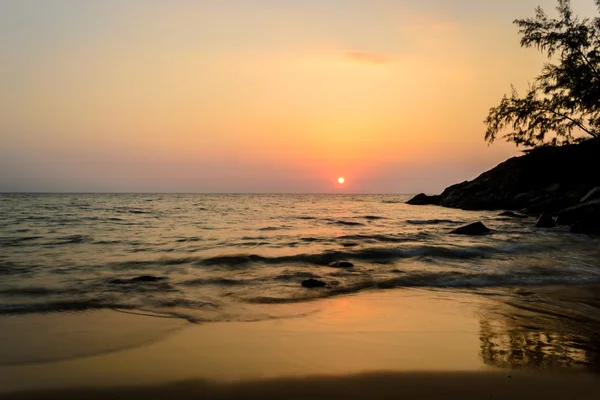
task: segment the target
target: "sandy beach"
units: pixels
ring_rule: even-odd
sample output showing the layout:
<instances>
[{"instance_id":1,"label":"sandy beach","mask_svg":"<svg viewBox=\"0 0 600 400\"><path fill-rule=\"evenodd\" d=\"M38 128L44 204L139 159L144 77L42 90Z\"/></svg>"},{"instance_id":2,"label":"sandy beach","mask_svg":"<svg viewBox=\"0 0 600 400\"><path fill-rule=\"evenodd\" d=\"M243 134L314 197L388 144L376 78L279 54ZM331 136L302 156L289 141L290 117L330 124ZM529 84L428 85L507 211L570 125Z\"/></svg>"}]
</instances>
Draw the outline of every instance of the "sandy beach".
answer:
<instances>
[{"instance_id":1,"label":"sandy beach","mask_svg":"<svg viewBox=\"0 0 600 400\"><path fill-rule=\"evenodd\" d=\"M497 317L508 310L495 298L457 292L413 289L369 292L298 304L280 305L291 317L248 322L191 323L177 319L160 318L108 310L92 312L4 317L0 323L0 395L5 399L38 398L301 398L311 397L358 398L437 398L442 395L449 398L596 398L600 384L600 379L592 374L588 351L577 352L569 344L570 337L549 332L547 336L518 332L509 315L504 319Z\"/></svg>"}]
</instances>

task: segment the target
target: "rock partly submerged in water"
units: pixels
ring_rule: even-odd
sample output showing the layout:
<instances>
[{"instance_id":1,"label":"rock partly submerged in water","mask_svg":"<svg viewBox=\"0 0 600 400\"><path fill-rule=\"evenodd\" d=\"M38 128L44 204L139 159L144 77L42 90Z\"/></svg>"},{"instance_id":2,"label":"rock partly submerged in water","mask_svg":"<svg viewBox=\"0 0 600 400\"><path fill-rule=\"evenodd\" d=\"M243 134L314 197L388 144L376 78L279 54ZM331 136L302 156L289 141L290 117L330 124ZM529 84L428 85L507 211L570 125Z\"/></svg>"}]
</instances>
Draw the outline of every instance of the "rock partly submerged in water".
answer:
<instances>
[{"instance_id":1,"label":"rock partly submerged in water","mask_svg":"<svg viewBox=\"0 0 600 400\"><path fill-rule=\"evenodd\" d=\"M410 205L440 205L441 197L442 196L436 195L432 195L432 196L424 194L425 193L421 193L408 200L406 203Z\"/></svg>"},{"instance_id":2,"label":"rock partly submerged in water","mask_svg":"<svg viewBox=\"0 0 600 400\"><path fill-rule=\"evenodd\" d=\"M302 287L307 288L322 288L327 286L328 285L324 282L316 279L311 278L311 279L304 280L302 283Z\"/></svg>"},{"instance_id":3,"label":"rock partly submerged in water","mask_svg":"<svg viewBox=\"0 0 600 400\"><path fill-rule=\"evenodd\" d=\"M491 232L491 230L485 226L482 222L477 222L457 228L450 232L451 234L462 235L482 235L487 234Z\"/></svg>"},{"instance_id":4,"label":"rock partly submerged in water","mask_svg":"<svg viewBox=\"0 0 600 400\"><path fill-rule=\"evenodd\" d=\"M125 284L146 283L150 283L161 282L167 279L164 277L160 277L149 275L140 276L128 279L120 279L118 278L109 280L108 283L113 284Z\"/></svg>"},{"instance_id":5,"label":"rock partly submerged in water","mask_svg":"<svg viewBox=\"0 0 600 400\"><path fill-rule=\"evenodd\" d=\"M536 222L536 227L541 228L552 228L556 226L556 223L554 219L550 214L546 213L542 213L538 218Z\"/></svg>"},{"instance_id":6,"label":"rock partly submerged in water","mask_svg":"<svg viewBox=\"0 0 600 400\"><path fill-rule=\"evenodd\" d=\"M329 266L335 268L353 268L354 266L354 264L350 262L346 261L336 261L331 263L330 262Z\"/></svg>"}]
</instances>

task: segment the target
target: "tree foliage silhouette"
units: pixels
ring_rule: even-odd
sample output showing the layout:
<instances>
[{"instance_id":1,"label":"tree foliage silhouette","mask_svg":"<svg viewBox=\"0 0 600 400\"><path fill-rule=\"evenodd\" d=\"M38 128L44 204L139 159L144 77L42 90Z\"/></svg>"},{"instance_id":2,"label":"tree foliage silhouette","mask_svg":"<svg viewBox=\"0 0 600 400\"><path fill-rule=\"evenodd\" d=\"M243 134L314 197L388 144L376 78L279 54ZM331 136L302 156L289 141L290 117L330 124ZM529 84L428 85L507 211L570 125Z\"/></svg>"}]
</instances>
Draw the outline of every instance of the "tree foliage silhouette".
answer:
<instances>
[{"instance_id":1,"label":"tree foliage silhouette","mask_svg":"<svg viewBox=\"0 0 600 400\"><path fill-rule=\"evenodd\" d=\"M527 147L538 147L544 145L561 145L579 142L591 137L600 139L600 16L593 19L581 19L573 15L570 0L559 0L557 7L559 18L549 18L542 8L538 7L534 18L518 19L513 22L520 28L521 47L536 48L547 56L549 60L543 67L541 73L529 87L525 95L521 98L513 86L511 97L505 95L498 106L491 108L485 122L487 127L485 138L490 144L500 136L510 142ZM600 14L600 0L595 0L599 12Z\"/></svg>"}]
</instances>

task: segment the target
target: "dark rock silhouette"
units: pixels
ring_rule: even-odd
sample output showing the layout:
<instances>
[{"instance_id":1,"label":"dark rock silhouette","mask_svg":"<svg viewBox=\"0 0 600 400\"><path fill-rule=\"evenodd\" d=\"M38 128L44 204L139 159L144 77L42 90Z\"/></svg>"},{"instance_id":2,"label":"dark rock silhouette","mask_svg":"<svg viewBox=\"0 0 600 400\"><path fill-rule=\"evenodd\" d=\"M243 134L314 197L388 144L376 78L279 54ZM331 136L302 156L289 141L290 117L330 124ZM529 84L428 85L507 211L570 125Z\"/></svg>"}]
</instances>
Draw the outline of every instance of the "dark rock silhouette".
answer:
<instances>
[{"instance_id":1,"label":"dark rock silhouette","mask_svg":"<svg viewBox=\"0 0 600 400\"><path fill-rule=\"evenodd\" d=\"M548 146L536 149L523 156L511 158L479 176L474 181L467 181L448 187L441 195L440 206L470 210L492 210L496 209L513 210L522 210L531 215L538 215L542 212L556 213L565 208L575 205L594 188L600 186L600 174L594 172L600 170L600 142L591 140L579 144L556 147Z\"/></svg>"},{"instance_id":2,"label":"dark rock silhouette","mask_svg":"<svg viewBox=\"0 0 600 400\"><path fill-rule=\"evenodd\" d=\"M529 216L545 216L538 219L536 227L552 227L557 226L551 216L558 216L556 223L560 225L570 225L575 233L594 233L600 230L600 205L600 172L600 140L588 140L581 143L562 146L546 146L534 149L522 156L509 159L471 181L467 181L447 187L440 196L428 196L421 194L410 200L407 204L434 204L438 201L440 206L470 210L518 210ZM508 211L499 215L504 217L521 218L526 216Z\"/></svg>"},{"instance_id":3,"label":"dark rock silhouette","mask_svg":"<svg viewBox=\"0 0 600 400\"><path fill-rule=\"evenodd\" d=\"M501 213L497 216L513 218L522 219L528 218L528 215L518 214L512 211L506 211Z\"/></svg>"},{"instance_id":4,"label":"dark rock silhouette","mask_svg":"<svg viewBox=\"0 0 600 400\"><path fill-rule=\"evenodd\" d=\"M438 195L430 196L423 193L420 193L411 199L407 201L407 204L414 205L440 205L441 198L442 197Z\"/></svg>"},{"instance_id":5,"label":"dark rock silhouette","mask_svg":"<svg viewBox=\"0 0 600 400\"><path fill-rule=\"evenodd\" d=\"M327 286L328 285L324 282L316 279L310 279L304 280L301 285L305 288L322 288Z\"/></svg>"},{"instance_id":6,"label":"dark rock silhouette","mask_svg":"<svg viewBox=\"0 0 600 400\"><path fill-rule=\"evenodd\" d=\"M471 224L454 229L450 234L467 235L482 235L487 234L492 231L484 225L484 224L480 222L476 222Z\"/></svg>"},{"instance_id":7,"label":"dark rock silhouette","mask_svg":"<svg viewBox=\"0 0 600 400\"><path fill-rule=\"evenodd\" d=\"M354 266L355 265L350 262L344 261L336 261L329 264L330 267L339 268L353 268Z\"/></svg>"},{"instance_id":8,"label":"dark rock silhouette","mask_svg":"<svg viewBox=\"0 0 600 400\"><path fill-rule=\"evenodd\" d=\"M554 219L550 214L546 213L542 213L539 217L536 222L536 227L541 228L552 228L556 226L556 223Z\"/></svg>"}]
</instances>

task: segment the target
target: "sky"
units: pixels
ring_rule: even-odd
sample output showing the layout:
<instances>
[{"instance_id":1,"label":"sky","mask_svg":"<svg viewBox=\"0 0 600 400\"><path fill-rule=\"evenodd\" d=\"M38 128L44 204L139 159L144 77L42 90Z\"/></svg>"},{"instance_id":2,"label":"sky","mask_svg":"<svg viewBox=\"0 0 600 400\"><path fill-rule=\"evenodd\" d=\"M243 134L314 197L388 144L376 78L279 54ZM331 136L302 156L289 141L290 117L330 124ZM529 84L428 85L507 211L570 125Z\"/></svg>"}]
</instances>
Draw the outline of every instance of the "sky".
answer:
<instances>
[{"instance_id":1,"label":"sky","mask_svg":"<svg viewBox=\"0 0 600 400\"><path fill-rule=\"evenodd\" d=\"M556 0L118 0L0 0L0 192L139 192L436 193L454 183L472 179L507 158L521 153L514 145L498 142L490 146L484 140L486 114L513 85L522 90L538 73L545 58L534 49L522 49L513 19L533 16L537 4L553 13ZM573 0L573 9L582 16L597 15L593 0ZM339 176L347 178L344 185L336 183Z\"/></svg>"}]
</instances>

